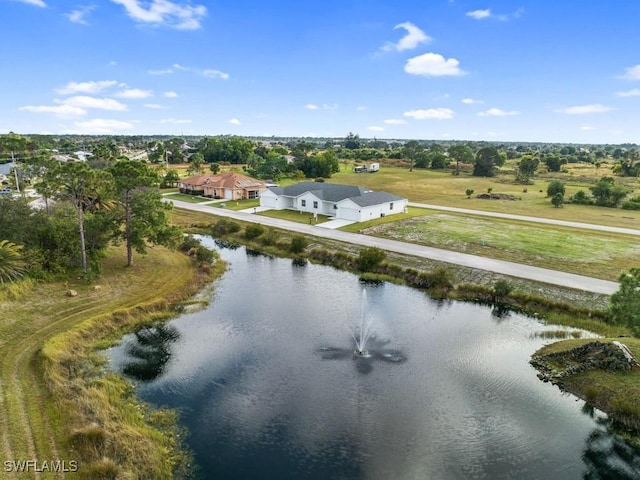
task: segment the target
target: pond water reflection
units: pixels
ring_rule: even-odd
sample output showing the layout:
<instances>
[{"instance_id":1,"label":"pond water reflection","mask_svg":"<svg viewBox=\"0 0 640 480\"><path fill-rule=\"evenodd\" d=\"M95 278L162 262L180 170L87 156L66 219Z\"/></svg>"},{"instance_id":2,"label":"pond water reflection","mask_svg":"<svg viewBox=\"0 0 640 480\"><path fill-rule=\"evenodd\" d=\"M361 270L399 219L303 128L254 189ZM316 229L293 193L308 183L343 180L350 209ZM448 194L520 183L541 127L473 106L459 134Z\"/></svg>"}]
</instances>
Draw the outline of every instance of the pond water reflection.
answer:
<instances>
[{"instance_id":1,"label":"pond water reflection","mask_svg":"<svg viewBox=\"0 0 640 480\"><path fill-rule=\"evenodd\" d=\"M243 248L220 250L231 268L218 283L208 309L186 314L166 324L171 336L160 335L160 352L148 355L161 363L138 387L140 397L154 404L181 409L181 420L190 433L187 443L194 453L202 478L283 479L293 478L434 479L640 479L639 453L609 433L606 421L596 411L593 416L583 413L583 403L538 380L528 361L534 351L548 341L531 334L558 328L519 314L493 315L490 307L465 303L436 301L416 290L390 284L362 285L354 275L321 265L292 265L291 260L248 255ZM364 288L372 334L368 358L354 358L353 328L361 319ZM133 362L143 361L145 355L129 356L139 341L131 334L109 354L115 369L121 371Z\"/></svg>"}]
</instances>

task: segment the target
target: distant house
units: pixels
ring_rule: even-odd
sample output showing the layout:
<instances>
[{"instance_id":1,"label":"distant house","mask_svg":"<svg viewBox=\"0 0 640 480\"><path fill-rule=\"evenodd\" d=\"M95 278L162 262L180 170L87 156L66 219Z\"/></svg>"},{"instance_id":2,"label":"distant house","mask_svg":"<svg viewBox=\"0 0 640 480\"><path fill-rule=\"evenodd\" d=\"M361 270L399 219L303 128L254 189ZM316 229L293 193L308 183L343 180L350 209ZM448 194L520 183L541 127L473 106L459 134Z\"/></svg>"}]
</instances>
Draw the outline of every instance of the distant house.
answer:
<instances>
[{"instance_id":1,"label":"distant house","mask_svg":"<svg viewBox=\"0 0 640 480\"><path fill-rule=\"evenodd\" d=\"M404 212L409 200L393 194L381 191L373 191L357 186L325 183L319 182L304 182L282 188L276 187L269 187L260 194L260 206L277 210L290 209L302 212L316 213L350 221L360 222L387 215Z\"/></svg>"},{"instance_id":2,"label":"distant house","mask_svg":"<svg viewBox=\"0 0 640 480\"><path fill-rule=\"evenodd\" d=\"M179 186L180 192L189 194L205 196L220 199L237 200L258 198L259 194L266 189L266 184L262 181L233 172L228 172L216 175L210 174L199 175L184 179L180 181Z\"/></svg>"}]
</instances>

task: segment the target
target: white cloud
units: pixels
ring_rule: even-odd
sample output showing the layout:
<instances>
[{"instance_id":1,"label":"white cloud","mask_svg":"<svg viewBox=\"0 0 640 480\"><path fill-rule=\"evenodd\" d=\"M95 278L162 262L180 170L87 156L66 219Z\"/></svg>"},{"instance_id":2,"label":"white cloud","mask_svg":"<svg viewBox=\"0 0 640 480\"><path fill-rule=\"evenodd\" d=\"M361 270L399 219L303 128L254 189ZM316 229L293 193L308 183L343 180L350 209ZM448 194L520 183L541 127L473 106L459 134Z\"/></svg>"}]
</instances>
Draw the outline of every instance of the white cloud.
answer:
<instances>
[{"instance_id":1,"label":"white cloud","mask_svg":"<svg viewBox=\"0 0 640 480\"><path fill-rule=\"evenodd\" d=\"M507 14L496 14L492 13L490 9L480 9L472 11L467 12L465 16L471 17L477 20L481 20L485 19L492 18L505 22L509 21L513 19L517 19L521 17L524 13L524 9L520 8L513 13Z\"/></svg>"},{"instance_id":2,"label":"white cloud","mask_svg":"<svg viewBox=\"0 0 640 480\"><path fill-rule=\"evenodd\" d=\"M617 96L623 97L640 96L640 88L637 88L630 90L616 93Z\"/></svg>"},{"instance_id":3,"label":"white cloud","mask_svg":"<svg viewBox=\"0 0 640 480\"><path fill-rule=\"evenodd\" d=\"M149 90L145 90L133 88L127 88L115 94L115 96L120 98L135 99L141 99L148 98L153 96L153 92Z\"/></svg>"},{"instance_id":4,"label":"white cloud","mask_svg":"<svg viewBox=\"0 0 640 480\"><path fill-rule=\"evenodd\" d=\"M470 105L475 104L483 104L484 102L485 101L469 98L465 98L460 101L464 104Z\"/></svg>"},{"instance_id":5,"label":"white cloud","mask_svg":"<svg viewBox=\"0 0 640 480\"><path fill-rule=\"evenodd\" d=\"M405 22L395 26L394 30L399 29L403 29L407 31L406 35L400 39L397 43L387 42L381 49L385 51L392 51L394 50L399 51L410 50L416 48L420 44L429 42L432 39L419 28L410 22Z\"/></svg>"},{"instance_id":6,"label":"white cloud","mask_svg":"<svg viewBox=\"0 0 640 480\"><path fill-rule=\"evenodd\" d=\"M597 130L597 128L593 126L584 125L586 126L580 126L580 130L585 131L593 131Z\"/></svg>"},{"instance_id":7,"label":"white cloud","mask_svg":"<svg viewBox=\"0 0 640 480\"><path fill-rule=\"evenodd\" d=\"M366 111L368 107L360 105L362 106L358 106L356 110L359 111Z\"/></svg>"},{"instance_id":8,"label":"white cloud","mask_svg":"<svg viewBox=\"0 0 640 480\"><path fill-rule=\"evenodd\" d=\"M218 70L212 69L206 69L201 72L203 76L204 76L208 78L217 78L226 80L229 79L229 74Z\"/></svg>"},{"instance_id":9,"label":"white cloud","mask_svg":"<svg viewBox=\"0 0 640 480\"><path fill-rule=\"evenodd\" d=\"M42 0L15 0L13 1L18 1L19 3L23 3L40 7L45 7L47 6L45 2Z\"/></svg>"},{"instance_id":10,"label":"white cloud","mask_svg":"<svg viewBox=\"0 0 640 480\"><path fill-rule=\"evenodd\" d=\"M126 111L128 106L116 100L108 98L98 98L87 96L73 96L75 97L70 97L63 100L55 100L56 103L86 109L97 109L113 111Z\"/></svg>"},{"instance_id":11,"label":"white cloud","mask_svg":"<svg viewBox=\"0 0 640 480\"><path fill-rule=\"evenodd\" d=\"M133 128L133 124L128 122L110 119L93 119L82 122L76 122L75 125L80 128L83 133L92 134L110 134Z\"/></svg>"},{"instance_id":12,"label":"white cloud","mask_svg":"<svg viewBox=\"0 0 640 480\"><path fill-rule=\"evenodd\" d=\"M87 16L96 8L93 6L83 6L64 15L73 23L77 23L83 25L89 25L85 18Z\"/></svg>"},{"instance_id":13,"label":"white cloud","mask_svg":"<svg viewBox=\"0 0 640 480\"><path fill-rule=\"evenodd\" d=\"M182 119L168 118L166 119L162 119L161 118L160 123L165 124L187 124L192 123L192 120L186 119Z\"/></svg>"},{"instance_id":14,"label":"white cloud","mask_svg":"<svg viewBox=\"0 0 640 480\"><path fill-rule=\"evenodd\" d=\"M384 128L380 126L370 126L369 125L368 130L376 132L380 132L384 131Z\"/></svg>"},{"instance_id":15,"label":"white cloud","mask_svg":"<svg viewBox=\"0 0 640 480\"><path fill-rule=\"evenodd\" d=\"M236 118L231 118L228 123L232 124L233 125L240 126L241 124L240 120Z\"/></svg>"},{"instance_id":16,"label":"white cloud","mask_svg":"<svg viewBox=\"0 0 640 480\"><path fill-rule=\"evenodd\" d=\"M318 110L320 107L318 105L309 103L305 105L305 108L309 110Z\"/></svg>"},{"instance_id":17,"label":"white cloud","mask_svg":"<svg viewBox=\"0 0 640 480\"><path fill-rule=\"evenodd\" d=\"M108 80L106 81L98 81L76 82L70 82L65 86L54 90L59 94L66 95L79 93L94 94L118 84L118 81Z\"/></svg>"},{"instance_id":18,"label":"white cloud","mask_svg":"<svg viewBox=\"0 0 640 480\"><path fill-rule=\"evenodd\" d=\"M324 103L322 106L323 109L328 110L334 110L338 108L338 104L328 104Z\"/></svg>"},{"instance_id":19,"label":"white cloud","mask_svg":"<svg viewBox=\"0 0 640 480\"><path fill-rule=\"evenodd\" d=\"M160 109L166 109L169 107L154 103L150 103L148 104L144 104L144 107L151 109L155 109L159 110Z\"/></svg>"},{"instance_id":20,"label":"white cloud","mask_svg":"<svg viewBox=\"0 0 640 480\"><path fill-rule=\"evenodd\" d=\"M165 69L161 70L148 70L147 73L151 75L163 75L170 74L174 73L172 69Z\"/></svg>"},{"instance_id":21,"label":"white cloud","mask_svg":"<svg viewBox=\"0 0 640 480\"><path fill-rule=\"evenodd\" d=\"M117 61L113 60L108 63L109 68L110 67L114 67L117 66Z\"/></svg>"},{"instance_id":22,"label":"white cloud","mask_svg":"<svg viewBox=\"0 0 640 480\"><path fill-rule=\"evenodd\" d=\"M416 119L416 120L435 119L452 119L454 115L454 111L450 109L446 108L433 108L431 109L420 109L408 111L404 113L404 116Z\"/></svg>"},{"instance_id":23,"label":"white cloud","mask_svg":"<svg viewBox=\"0 0 640 480\"><path fill-rule=\"evenodd\" d=\"M181 30L193 30L201 28L201 21L208 11L204 5L197 5L193 6L184 4L180 4L166 0L153 0L144 3L140 0L110 0L114 3L122 5L126 10L130 18L137 22L147 24L154 26L164 26Z\"/></svg>"},{"instance_id":24,"label":"white cloud","mask_svg":"<svg viewBox=\"0 0 640 480\"><path fill-rule=\"evenodd\" d=\"M608 112L614 109L611 107L600 104L589 104L587 105L575 106L554 110L558 113L561 113L571 115L579 115L595 113L601 113Z\"/></svg>"},{"instance_id":25,"label":"white cloud","mask_svg":"<svg viewBox=\"0 0 640 480\"><path fill-rule=\"evenodd\" d=\"M466 73L459 68L459 61L453 58L445 59L442 55L434 53L427 53L409 59L404 68L405 72L411 74L429 77L434 76L460 76Z\"/></svg>"},{"instance_id":26,"label":"white cloud","mask_svg":"<svg viewBox=\"0 0 640 480\"><path fill-rule=\"evenodd\" d=\"M520 114L520 112L518 111L506 111L501 109L495 108L491 108L487 110L482 112L478 112L478 116L486 117L484 116L499 117L512 116Z\"/></svg>"},{"instance_id":27,"label":"white cloud","mask_svg":"<svg viewBox=\"0 0 640 480\"><path fill-rule=\"evenodd\" d=\"M632 80L640 80L640 64L625 69L625 72L620 78Z\"/></svg>"},{"instance_id":28,"label":"white cloud","mask_svg":"<svg viewBox=\"0 0 640 480\"><path fill-rule=\"evenodd\" d=\"M79 117L84 115L88 112L84 109L76 106L66 105L57 105L53 106L24 106L19 108L18 110L23 111L27 111L35 113L49 113L53 114L58 117L63 118L70 118Z\"/></svg>"},{"instance_id":29,"label":"white cloud","mask_svg":"<svg viewBox=\"0 0 640 480\"><path fill-rule=\"evenodd\" d=\"M466 15L475 19L479 20L483 19L488 18L492 15L490 9L486 9L484 10L476 10L467 12Z\"/></svg>"},{"instance_id":30,"label":"white cloud","mask_svg":"<svg viewBox=\"0 0 640 480\"><path fill-rule=\"evenodd\" d=\"M383 121L385 124L394 125L403 125L408 123L403 119L387 119Z\"/></svg>"},{"instance_id":31,"label":"white cloud","mask_svg":"<svg viewBox=\"0 0 640 480\"><path fill-rule=\"evenodd\" d=\"M172 91L168 91L164 92L164 97L169 98L176 98L179 96L176 92Z\"/></svg>"}]
</instances>

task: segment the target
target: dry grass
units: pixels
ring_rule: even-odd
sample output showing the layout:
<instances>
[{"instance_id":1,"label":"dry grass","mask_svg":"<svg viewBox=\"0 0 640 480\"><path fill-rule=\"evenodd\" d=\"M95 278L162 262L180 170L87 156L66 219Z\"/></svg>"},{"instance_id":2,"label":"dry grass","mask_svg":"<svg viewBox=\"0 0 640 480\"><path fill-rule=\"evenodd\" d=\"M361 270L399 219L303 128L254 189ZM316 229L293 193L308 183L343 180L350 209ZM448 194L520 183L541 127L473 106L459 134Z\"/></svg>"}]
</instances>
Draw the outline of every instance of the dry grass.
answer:
<instances>
[{"instance_id":1,"label":"dry grass","mask_svg":"<svg viewBox=\"0 0 640 480\"><path fill-rule=\"evenodd\" d=\"M93 473L111 471L116 464L121 477L142 479L144 470L155 478L170 478L171 469L178 463L177 438L169 427L163 433L154 426L149 412L138 407L130 386L118 376L102 375L101 360L94 350L107 337L115 338L125 329L166 316L165 309L171 303L194 293L199 284L196 267L188 257L156 247L148 256L138 258L133 268L127 268L123 251L111 250L97 288L73 277L67 281L38 285L17 300L5 300L0 303L0 400L0 456L5 459L43 459L78 460L80 468L77 478L99 478ZM69 288L78 291L76 298L64 294Z\"/></svg>"}]
</instances>

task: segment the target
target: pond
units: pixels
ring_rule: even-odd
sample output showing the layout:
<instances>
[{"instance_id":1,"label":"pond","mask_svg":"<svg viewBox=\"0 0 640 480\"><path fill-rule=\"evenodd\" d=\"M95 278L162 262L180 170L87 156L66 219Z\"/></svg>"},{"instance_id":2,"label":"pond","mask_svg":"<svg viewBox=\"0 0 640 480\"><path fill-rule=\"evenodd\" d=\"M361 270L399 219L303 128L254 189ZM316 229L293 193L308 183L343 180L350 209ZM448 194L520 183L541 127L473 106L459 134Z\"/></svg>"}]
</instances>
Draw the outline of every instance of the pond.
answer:
<instances>
[{"instance_id":1,"label":"pond","mask_svg":"<svg viewBox=\"0 0 640 480\"><path fill-rule=\"evenodd\" d=\"M318 265L295 266L291 260L249 254L244 248L220 250L230 268L217 283L208 308L182 315L167 324L128 335L108 353L114 369L137 378L139 397L153 404L181 410L181 422L189 433L187 441L199 468L199 478L286 479L414 479L639 479L640 459L639 453L609 432L605 415L586 408L583 402L539 380L528 362L532 353L547 342L535 334L559 329L518 313L498 314L489 307L468 303L433 300L420 291L392 284L364 285L353 274ZM360 323L371 332L365 357L354 356L354 335L359 338ZM213 240L205 237L202 242L213 247Z\"/></svg>"}]
</instances>

